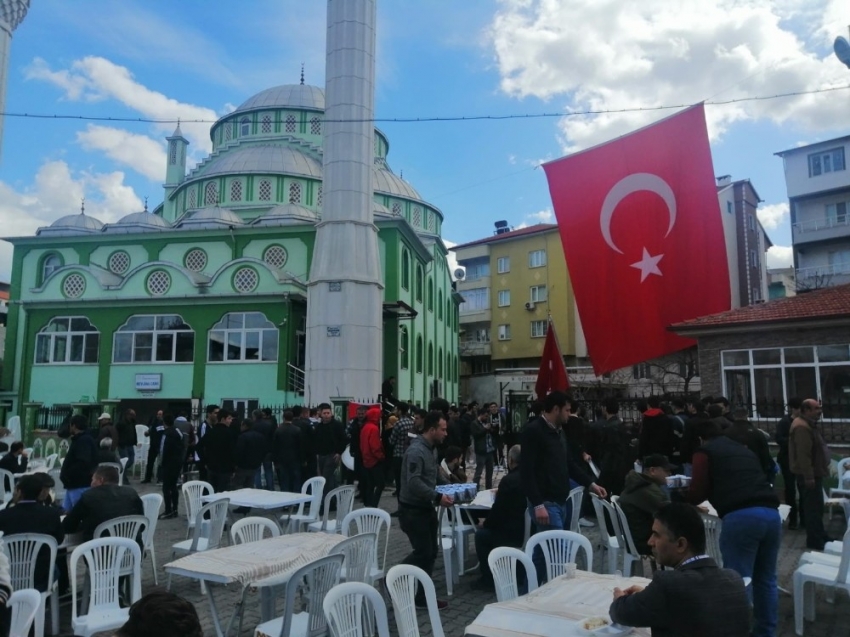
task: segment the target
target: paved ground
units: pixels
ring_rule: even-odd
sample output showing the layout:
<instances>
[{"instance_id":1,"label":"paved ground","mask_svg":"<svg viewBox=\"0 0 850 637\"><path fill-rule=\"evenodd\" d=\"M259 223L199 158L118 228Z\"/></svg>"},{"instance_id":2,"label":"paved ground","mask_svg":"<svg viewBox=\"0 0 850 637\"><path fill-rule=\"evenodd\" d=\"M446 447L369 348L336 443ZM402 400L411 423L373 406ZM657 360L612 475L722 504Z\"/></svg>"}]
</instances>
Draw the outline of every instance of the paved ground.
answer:
<instances>
[{"instance_id":1,"label":"paved ground","mask_svg":"<svg viewBox=\"0 0 850 637\"><path fill-rule=\"evenodd\" d=\"M442 560L440 555L435 565L434 578L438 596L449 600L449 607L440 614L446 637L461 637L466 626L471 623L485 605L495 601L495 595L476 590L471 585L478 577L474 574L463 576L452 597L447 598ZM811 637L842 635L850 635L850 604L845 594L839 593L835 605L826 603L824 595L818 592L817 621L813 624L806 623L806 635ZM186 522L184 517L175 520L159 521L156 537L156 552L159 565L160 586L164 586L166 578L161 567L170 560L170 545L185 538ZM805 548L805 534L801 531L785 531L779 566L780 586L791 591L791 579L800 554ZM209 606L196 581L174 577L172 590L195 604L203 623L206 635L214 635ZM389 566L399 563L411 550L405 535L400 530L397 519L393 518L387 562ZM793 601L791 596L782 594L780 598L780 620L778 636L794 636ZM259 606L258 595L251 595L248 600L244 626L241 636L251 636L259 620ZM222 617L228 617L239 594L236 588L228 589L217 587L215 591ZM840 537L844 530L844 521L837 515L830 520L828 531L835 537ZM149 560L144 566L143 593L151 592L154 586ZM391 512L396 509L396 503L391 490L386 490L380 506ZM70 609L66 604L62 609L63 628L69 631ZM584 532L596 546L598 534L595 528L585 528ZM141 493L154 492L152 485L140 485L134 480L133 484ZM390 625L393 636L397 634L391 612ZM475 553L470 541L470 552ZM427 629L422 635L431 635ZM597 569L601 560L597 557Z\"/></svg>"}]
</instances>

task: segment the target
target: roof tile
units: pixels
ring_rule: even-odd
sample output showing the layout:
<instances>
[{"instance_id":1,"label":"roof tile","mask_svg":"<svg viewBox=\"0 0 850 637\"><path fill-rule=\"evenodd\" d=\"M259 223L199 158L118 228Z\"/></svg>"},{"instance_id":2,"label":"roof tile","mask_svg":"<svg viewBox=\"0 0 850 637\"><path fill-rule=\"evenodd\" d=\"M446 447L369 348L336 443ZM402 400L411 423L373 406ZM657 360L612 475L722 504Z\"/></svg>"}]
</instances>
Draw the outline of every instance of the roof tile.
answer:
<instances>
[{"instance_id":1,"label":"roof tile","mask_svg":"<svg viewBox=\"0 0 850 637\"><path fill-rule=\"evenodd\" d=\"M495 234L492 236L470 242L452 247L451 250L455 251L459 249L479 245L500 241L526 235L544 232L558 228L557 224L538 224L527 227L500 234Z\"/></svg>"}]
</instances>

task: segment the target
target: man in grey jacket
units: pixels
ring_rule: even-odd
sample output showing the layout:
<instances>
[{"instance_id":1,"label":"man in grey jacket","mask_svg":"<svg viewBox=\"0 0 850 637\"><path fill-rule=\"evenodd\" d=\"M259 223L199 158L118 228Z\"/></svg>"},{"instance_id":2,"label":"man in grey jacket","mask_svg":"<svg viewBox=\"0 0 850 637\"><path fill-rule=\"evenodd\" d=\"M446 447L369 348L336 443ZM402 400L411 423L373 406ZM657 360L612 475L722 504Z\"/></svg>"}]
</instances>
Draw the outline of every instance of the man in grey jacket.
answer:
<instances>
[{"instance_id":1,"label":"man in grey jacket","mask_svg":"<svg viewBox=\"0 0 850 637\"><path fill-rule=\"evenodd\" d=\"M425 418L421 434L412 441L403 458L399 499L399 518L401 529L409 538L413 550L402 562L417 566L431 576L437 553L438 518L435 508L436 504L446 507L453 505L450 496L437 494L436 489L437 483L446 483L439 476L436 454L436 446L443 442L447 434L447 422L440 411L430 411ZM424 590L418 586L416 597L416 607L426 608ZM438 601L438 608L443 609L448 605L445 601Z\"/></svg>"}]
</instances>

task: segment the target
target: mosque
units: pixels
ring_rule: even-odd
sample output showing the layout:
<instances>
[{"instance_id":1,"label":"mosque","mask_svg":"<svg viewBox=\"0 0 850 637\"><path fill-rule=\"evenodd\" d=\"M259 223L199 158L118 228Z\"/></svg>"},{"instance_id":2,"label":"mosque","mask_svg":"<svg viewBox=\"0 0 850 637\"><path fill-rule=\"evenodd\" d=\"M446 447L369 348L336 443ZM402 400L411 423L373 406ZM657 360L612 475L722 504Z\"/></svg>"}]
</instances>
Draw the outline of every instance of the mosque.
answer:
<instances>
[{"instance_id":1,"label":"mosque","mask_svg":"<svg viewBox=\"0 0 850 637\"><path fill-rule=\"evenodd\" d=\"M309 403L310 388L305 386L307 286L318 223L322 217L324 92L301 83L270 88L255 95L211 126L212 153L187 173L187 142L178 126L167 140L164 199L155 209L136 212L108 225L82 211L61 218L30 237L7 238L14 250L5 362L0 395L0 423L10 414L21 414L29 425L48 407L58 406L93 412L103 408L134 407L141 418L157 409L201 408L205 404L220 404L243 413L255 407ZM395 396L420 405L436 394L455 402L458 397L458 308L462 298L454 292L441 233L443 214L388 166L389 139L377 128L374 132L374 211L383 277L383 377L396 377Z\"/></svg>"}]
</instances>

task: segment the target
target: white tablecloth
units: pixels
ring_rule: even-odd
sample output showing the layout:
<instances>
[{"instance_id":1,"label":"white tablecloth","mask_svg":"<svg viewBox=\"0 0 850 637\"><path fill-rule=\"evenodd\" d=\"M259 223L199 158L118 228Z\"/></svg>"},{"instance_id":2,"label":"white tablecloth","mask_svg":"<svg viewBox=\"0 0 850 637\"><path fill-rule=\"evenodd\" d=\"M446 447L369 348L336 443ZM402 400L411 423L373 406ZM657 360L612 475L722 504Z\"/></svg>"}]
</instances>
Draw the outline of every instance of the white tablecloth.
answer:
<instances>
[{"instance_id":1,"label":"white tablecloth","mask_svg":"<svg viewBox=\"0 0 850 637\"><path fill-rule=\"evenodd\" d=\"M559 577L529 594L507 602L489 604L465 630L464 635L478 637L568 637L580 634L577 624L579 620L594 617L608 617L608 610L613 600L614 587L626 588L632 585L647 586L651 580L635 577L629 578L578 571L574 579ZM650 629L632 629L630 634L649 637Z\"/></svg>"},{"instance_id":2,"label":"white tablecloth","mask_svg":"<svg viewBox=\"0 0 850 637\"><path fill-rule=\"evenodd\" d=\"M345 539L342 535L322 533L296 533L189 555L164 565L167 572L196 579L224 584L239 583L245 586L263 579L285 575L316 559L326 556L334 546Z\"/></svg>"},{"instance_id":3,"label":"white tablecloth","mask_svg":"<svg viewBox=\"0 0 850 637\"><path fill-rule=\"evenodd\" d=\"M230 498L230 505L268 510L279 509L309 501L311 496L300 493L273 491L261 489L246 488L237 490L224 492L203 496L202 500L206 503L215 501L224 498Z\"/></svg>"}]
</instances>

